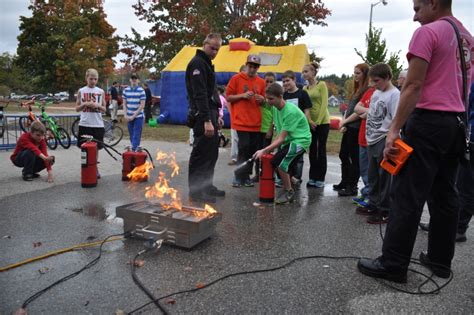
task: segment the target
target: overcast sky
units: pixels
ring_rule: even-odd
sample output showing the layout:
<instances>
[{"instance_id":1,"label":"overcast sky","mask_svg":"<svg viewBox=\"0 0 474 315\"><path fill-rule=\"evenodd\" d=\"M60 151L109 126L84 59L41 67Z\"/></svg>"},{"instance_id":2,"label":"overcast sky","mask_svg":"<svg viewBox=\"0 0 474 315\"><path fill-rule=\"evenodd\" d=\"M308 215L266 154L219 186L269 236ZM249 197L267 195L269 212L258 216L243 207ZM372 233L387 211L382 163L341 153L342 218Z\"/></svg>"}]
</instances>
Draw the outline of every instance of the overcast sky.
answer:
<instances>
[{"instance_id":1,"label":"overcast sky","mask_svg":"<svg viewBox=\"0 0 474 315\"><path fill-rule=\"evenodd\" d=\"M333 12L326 20L328 27L312 26L308 27L306 35L297 42L305 43L311 51L324 58L320 74L348 74L352 73L354 65L363 61L355 54L354 47L365 52L365 35L368 31L371 4L377 3L379 0L324 0L325 6ZM419 25L413 22L412 0L388 0L385 7L381 2L373 8L373 27L382 28L382 37L386 39L389 52L401 51L404 66L407 65L405 57L409 41L413 32ZM17 39L19 32L19 16L32 16L28 8L30 0L0 0L0 9L3 13L0 19L0 53L6 51L12 53L16 53ZM130 32L130 28L133 27L143 34L147 34L150 27L147 23L138 20L131 6L136 0L106 0L104 6L108 22L117 29L116 34L123 35ZM474 0L453 0L453 14L460 19L470 32L474 34Z\"/></svg>"}]
</instances>

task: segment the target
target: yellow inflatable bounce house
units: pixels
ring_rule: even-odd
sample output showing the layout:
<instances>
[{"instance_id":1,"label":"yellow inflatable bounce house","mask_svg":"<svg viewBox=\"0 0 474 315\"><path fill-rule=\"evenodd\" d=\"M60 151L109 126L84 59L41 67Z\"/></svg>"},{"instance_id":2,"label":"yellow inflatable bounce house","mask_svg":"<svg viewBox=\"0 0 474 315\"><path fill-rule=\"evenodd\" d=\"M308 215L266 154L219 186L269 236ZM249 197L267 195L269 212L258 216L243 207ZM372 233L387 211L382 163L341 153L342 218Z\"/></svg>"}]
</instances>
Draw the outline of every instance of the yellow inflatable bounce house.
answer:
<instances>
[{"instance_id":1,"label":"yellow inflatable bounce house","mask_svg":"<svg viewBox=\"0 0 474 315\"><path fill-rule=\"evenodd\" d=\"M229 45L223 45L213 62L215 68L217 84L225 86L233 75L237 73L240 67L245 64L247 56L250 54L260 55L262 61L262 65L259 69L259 75L263 77L264 73L271 71L277 75L277 79L280 80L281 74L289 69L296 73L298 82L302 83L301 75L302 67L310 61L308 51L306 45L302 44L287 46L263 46L255 45L252 41L242 38L236 38L229 41ZM185 84L185 71L188 63L194 56L198 47L186 46L172 59L162 72L161 80L162 80L159 123L185 124L187 114L188 106L187 96ZM226 127L229 126L229 114L225 113L224 119Z\"/></svg>"}]
</instances>

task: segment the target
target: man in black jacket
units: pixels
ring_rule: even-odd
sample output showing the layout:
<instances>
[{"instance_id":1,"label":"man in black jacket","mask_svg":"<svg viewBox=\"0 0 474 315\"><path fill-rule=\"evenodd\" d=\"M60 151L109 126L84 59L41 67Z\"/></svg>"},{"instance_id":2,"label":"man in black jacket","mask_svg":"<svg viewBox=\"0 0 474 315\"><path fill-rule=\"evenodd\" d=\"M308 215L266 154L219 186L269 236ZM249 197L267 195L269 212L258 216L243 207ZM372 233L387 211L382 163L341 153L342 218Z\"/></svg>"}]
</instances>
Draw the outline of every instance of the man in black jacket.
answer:
<instances>
[{"instance_id":1,"label":"man in black jacket","mask_svg":"<svg viewBox=\"0 0 474 315\"><path fill-rule=\"evenodd\" d=\"M213 184L214 169L218 156L218 146L219 142L217 130L222 126L222 119L218 117L218 111L221 106L216 87L216 83L214 69L211 60L215 58L221 46L222 40L219 34L211 34L207 35L204 41L202 50L198 49L195 55L188 65L186 71L186 85L189 103L188 126L193 128L194 138L193 147L189 162L188 180L189 190L189 197L191 201L208 203L212 203L216 202L216 196L225 196L225 192L216 188Z\"/></svg>"}]
</instances>

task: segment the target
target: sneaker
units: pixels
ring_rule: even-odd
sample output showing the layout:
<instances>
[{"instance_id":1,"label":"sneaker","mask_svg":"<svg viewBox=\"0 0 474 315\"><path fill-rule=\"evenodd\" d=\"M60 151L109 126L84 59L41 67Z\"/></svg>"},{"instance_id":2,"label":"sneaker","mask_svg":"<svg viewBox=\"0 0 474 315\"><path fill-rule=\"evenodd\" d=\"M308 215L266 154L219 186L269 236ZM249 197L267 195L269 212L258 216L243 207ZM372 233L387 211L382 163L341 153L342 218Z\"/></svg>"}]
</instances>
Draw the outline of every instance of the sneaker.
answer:
<instances>
[{"instance_id":1,"label":"sneaker","mask_svg":"<svg viewBox=\"0 0 474 315\"><path fill-rule=\"evenodd\" d=\"M235 160L230 160L232 161L228 162L228 165L236 165L237 163L237 161Z\"/></svg>"},{"instance_id":2,"label":"sneaker","mask_svg":"<svg viewBox=\"0 0 474 315\"><path fill-rule=\"evenodd\" d=\"M352 200L357 206L362 207L367 207L368 205L368 200L361 196L356 197L352 198Z\"/></svg>"},{"instance_id":3,"label":"sneaker","mask_svg":"<svg viewBox=\"0 0 474 315\"><path fill-rule=\"evenodd\" d=\"M36 173L35 172L32 176L34 177L32 178L39 178L40 176L40 174Z\"/></svg>"},{"instance_id":4,"label":"sneaker","mask_svg":"<svg viewBox=\"0 0 474 315\"><path fill-rule=\"evenodd\" d=\"M251 179L246 179L248 180L245 180L243 185L246 187L254 187L255 184L254 183Z\"/></svg>"},{"instance_id":5,"label":"sneaker","mask_svg":"<svg viewBox=\"0 0 474 315\"><path fill-rule=\"evenodd\" d=\"M341 190L347 186L343 183L341 182L338 184L334 184L333 186L333 190L339 191L340 190Z\"/></svg>"},{"instance_id":6,"label":"sneaker","mask_svg":"<svg viewBox=\"0 0 474 315\"><path fill-rule=\"evenodd\" d=\"M238 188L243 186L242 182L241 181L234 178L232 183L232 187L234 187Z\"/></svg>"},{"instance_id":7,"label":"sneaker","mask_svg":"<svg viewBox=\"0 0 474 315\"><path fill-rule=\"evenodd\" d=\"M259 176L255 176L251 178L251 181L255 183L258 183L259 181Z\"/></svg>"},{"instance_id":8,"label":"sneaker","mask_svg":"<svg viewBox=\"0 0 474 315\"><path fill-rule=\"evenodd\" d=\"M309 188L318 188L316 183L317 181L311 179L307 182L306 186Z\"/></svg>"},{"instance_id":9,"label":"sneaker","mask_svg":"<svg viewBox=\"0 0 474 315\"><path fill-rule=\"evenodd\" d=\"M301 185L302 181L301 179L298 179L294 177L292 177L291 180L291 185L294 191L295 190L300 190Z\"/></svg>"},{"instance_id":10,"label":"sneaker","mask_svg":"<svg viewBox=\"0 0 474 315\"><path fill-rule=\"evenodd\" d=\"M315 181L315 184L317 188L324 188L325 186L325 182L323 181Z\"/></svg>"},{"instance_id":11,"label":"sneaker","mask_svg":"<svg viewBox=\"0 0 474 315\"><path fill-rule=\"evenodd\" d=\"M389 216L388 218L388 213L385 211L381 211L383 212L380 212L370 215L368 219L367 218L367 223L372 224L384 224L388 222Z\"/></svg>"},{"instance_id":12,"label":"sneaker","mask_svg":"<svg viewBox=\"0 0 474 315\"><path fill-rule=\"evenodd\" d=\"M294 200L295 193L294 190L285 190L281 192L275 201L275 204L281 204L292 203Z\"/></svg>"}]
</instances>

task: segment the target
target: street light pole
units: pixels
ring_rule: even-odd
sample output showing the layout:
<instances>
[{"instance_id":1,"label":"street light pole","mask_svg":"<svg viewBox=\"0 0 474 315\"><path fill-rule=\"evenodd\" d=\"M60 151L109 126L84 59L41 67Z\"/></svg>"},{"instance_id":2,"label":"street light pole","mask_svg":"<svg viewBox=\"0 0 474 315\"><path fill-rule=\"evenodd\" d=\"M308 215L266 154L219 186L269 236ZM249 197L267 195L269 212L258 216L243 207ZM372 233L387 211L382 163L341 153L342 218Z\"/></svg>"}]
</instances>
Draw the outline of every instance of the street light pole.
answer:
<instances>
[{"instance_id":1,"label":"street light pole","mask_svg":"<svg viewBox=\"0 0 474 315\"><path fill-rule=\"evenodd\" d=\"M369 37L372 31L372 24L373 8L379 4L382 3L384 6L387 5L387 0L381 0L379 1L371 4L370 14L369 23Z\"/></svg>"}]
</instances>

